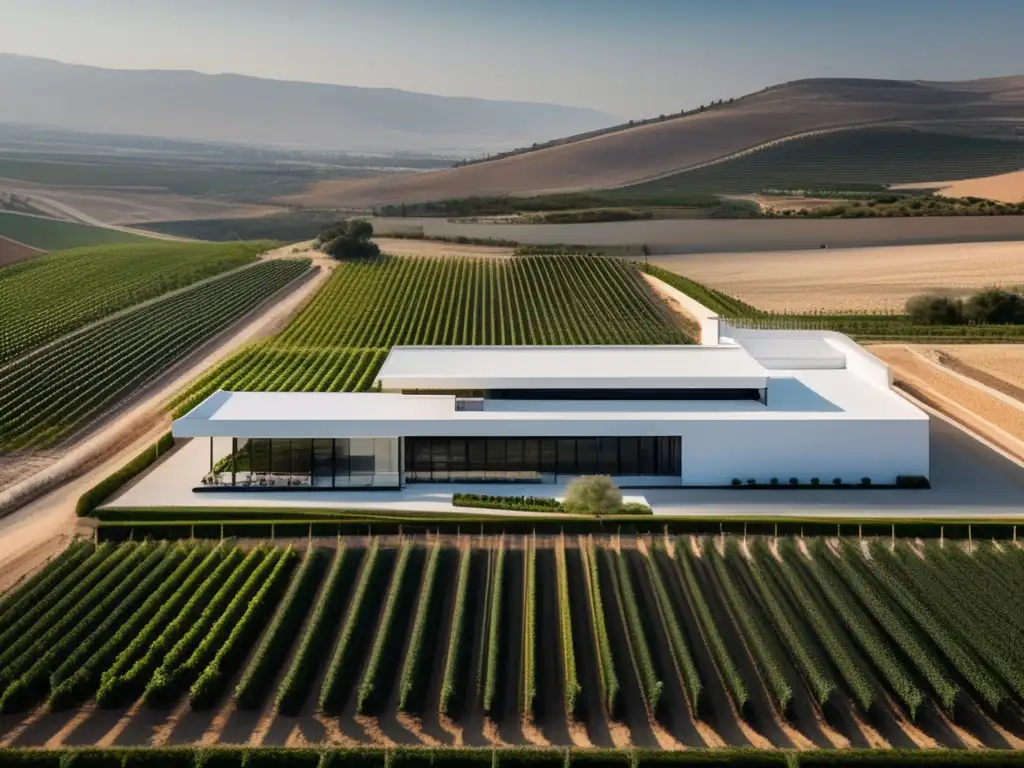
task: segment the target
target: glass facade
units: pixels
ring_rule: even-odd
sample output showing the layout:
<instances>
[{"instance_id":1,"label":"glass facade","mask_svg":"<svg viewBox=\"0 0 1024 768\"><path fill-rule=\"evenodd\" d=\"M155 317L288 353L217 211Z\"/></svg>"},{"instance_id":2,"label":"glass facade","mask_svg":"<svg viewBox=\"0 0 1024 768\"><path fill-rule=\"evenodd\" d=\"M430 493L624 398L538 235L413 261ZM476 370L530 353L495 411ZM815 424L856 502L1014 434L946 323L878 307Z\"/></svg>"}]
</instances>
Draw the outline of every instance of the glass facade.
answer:
<instances>
[{"instance_id":1,"label":"glass facade","mask_svg":"<svg viewBox=\"0 0 1024 768\"><path fill-rule=\"evenodd\" d=\"M660 437L553 438L405 438L406 457L405 474L407 482L545 481L562 476L601 474L624 477L681 477L681 437L664 436Z\"/></svg>"},{"instance_id":2,"label":"glass facade","mask_svg":"<svg viewBox=\"0 0 1024 768\"><path fill-rule=\"evenodd\" d=\"M233 441L233 451L214 465L205 484L251 488L311 488L400 487L399 438L327 439L294 439L238 438Z\"/></svg>"}]
</instances>

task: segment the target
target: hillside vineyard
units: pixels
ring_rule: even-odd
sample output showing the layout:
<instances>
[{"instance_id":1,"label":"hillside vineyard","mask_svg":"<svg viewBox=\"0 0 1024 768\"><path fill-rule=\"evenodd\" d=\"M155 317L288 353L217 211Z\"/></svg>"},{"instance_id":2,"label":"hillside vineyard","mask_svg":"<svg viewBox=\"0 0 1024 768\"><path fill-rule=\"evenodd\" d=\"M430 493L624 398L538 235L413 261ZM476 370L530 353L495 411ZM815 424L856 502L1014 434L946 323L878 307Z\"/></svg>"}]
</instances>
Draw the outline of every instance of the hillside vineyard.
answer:
<instances>
[{"instance_id":1,"label":"hillside vineyard","mask_svg":"<svg viewBox=\"0 0 1024 768\"><path fill-rule=\"evenodd\" d=\"M1024 577L1024 551L1008 543L735 537L466 535L350 538L302 550L268 543L245 548L229 543L76 543L0 603L0 710L6 716L44 705L56 712L95 702L103 710L165 709L187 701L193 712L216 712L225 706L281 714L304 730L318 711L349 739L365 742L367 717L398 743L419 743L408 727L450 744L457 729L468 745L487 745L486 732L506 743L617 745L625 733L636 747L778 746L866 746L867 735L903 747L912 738L958 747L958 731L989 746L1003 746L999 729L1019 730L1024 699L1024 606L1016 586Z\"/></svg>"},{"instance_id":2,"label":"hillside vineyard","mask_svg":"<svg viewBox=\"0 0 1024 768\"><path fill-rule=\"evenodd\" d=\"M39 346L116 312L182 287L254 261L265 247L263 243L219 244L154 243L83 248L44 255L3 270L0 286L0 366Z\"/></svg>"},{"instance_id":3,"label":"hillside vineyard","mask_svg":"<svg viewBox=\"0 0 1024 768\"><path fill-rule=\"evenodd\" d=\"M65 437L133 393L309 269L308 261L273 260L262 262L142 306L73 334L0 369L0 453L46 447Z\"/></svg>"},{"instance_id":4,"label":"hillside vineyard","mask_svg":"<svg viewBox=\"0 0 1024 768\"><path fill-rule=\"evenodd\" d=\"M343 264L310 304L278 337L237 354L199 381L175 402L179 414L218 389L262 391L359 391L369 388L391 345L511 345L678 344L691 342L667 307L652 294L635 266L616 259L580 255L520 257L515 259L405 259L388 257L374 262Z\"/></svg>"}]
</instances>

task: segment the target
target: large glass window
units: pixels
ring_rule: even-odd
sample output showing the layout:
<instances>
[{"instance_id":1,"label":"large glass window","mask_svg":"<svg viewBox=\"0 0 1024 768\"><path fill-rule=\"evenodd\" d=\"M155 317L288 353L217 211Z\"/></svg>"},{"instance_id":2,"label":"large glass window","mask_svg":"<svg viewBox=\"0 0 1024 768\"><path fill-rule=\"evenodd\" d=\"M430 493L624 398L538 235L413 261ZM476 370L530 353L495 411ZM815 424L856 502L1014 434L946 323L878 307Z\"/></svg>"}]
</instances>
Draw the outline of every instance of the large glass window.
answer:
<instances>
[{"instance_id":1,"label":"large glass window","mask_svg":"<svg viewBox=\"0 0 1024 768\"><path fill-rule=\"evenodd\" d=\"M656 437L548 438L500 438L478 439L450 438L406 438L407 481L535 480L547 475L568 476L587 474L603 474L628 477L681 476L681 439L676 436Z\"/></svg>"}]
</instances>

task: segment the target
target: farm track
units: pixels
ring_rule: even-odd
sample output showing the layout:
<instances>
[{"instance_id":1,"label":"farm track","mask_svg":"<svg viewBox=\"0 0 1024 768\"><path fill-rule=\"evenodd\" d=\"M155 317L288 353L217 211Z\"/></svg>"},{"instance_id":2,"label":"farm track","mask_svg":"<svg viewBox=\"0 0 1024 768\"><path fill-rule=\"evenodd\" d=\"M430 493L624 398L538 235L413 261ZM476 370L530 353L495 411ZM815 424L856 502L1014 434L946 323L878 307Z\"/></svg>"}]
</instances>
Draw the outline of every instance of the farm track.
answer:
<instances>
[{"instance_id":1,"label":"farm track","mask_svg":"<svg viewBox=\"0 0 1024 768\"><path fill-rule=\"evenodd\" d=\"M614 745L598 685L597 675L593 673L580 679L581 691L579 707L590 741L597 747L610 747ZM597 650L594 643L594 630L585 610L574 610L571 617L578 669L597 670ZM586 604L586 585L580 549L567 546L566 553L570 605L581 606Z\"/></svg>"},{"instance_id":2,"label":"farm track","mask_svg":"<svg viewBox=\"0 0 1024 768\"><path fill-rule=\"evenodd\" d=\"M609 606L616 600L615 593L610 573L600 561L598 566L601 594L605 602L607 626L615 665L622 688L621 693L621 712L616 714L629 729L631 742L634 747L655 747L659 746L651 727L651 723L647 713L647 709L637 675L626 673L632 666L627 628L620 619L618 610L609 610Z\"/></svg>"},{"instance_id":3,"label":"farm track","mask_svg":"<svg viewBox=\"0 0 1024 768\"><path fill-rule=\"evenodd\" d=\"M554 549L538 545L536 554L537 636L537 670L536 723L547 740L552 744L571 744L565 710L564 663L558 640L560 630L558 602L556 591L556 566Z\"/></svg>"},{"instance_id":4,"label":"farm track","mask_svg":"<svg viewBox=\"0 0 1024 768\"><path fill-rule=\"evenodd\" d=\"M638 586L638 599L642 615L645 620L645 633L650 642L655 664L660 673L659 677L664 682L658 719L680 743L687 747L698 748L707 746L694 724L680 679L676 672L670 649L669 640L662 627L658 615L657 602L644 564L641 559L649 556L638 551L630 551L626 555L632 567L634 583Z\"/></svg>"},{"instance_id":5,"label":"farm track","mask_svg":"<svg viewBox=\"0 0 1024 768\"><path fill-rule=\"evenodd\" d=\"M838 745L823 728L832 728L856 747L876 746L880 739L897 748L1020 748L1024 734L1019 700L1007 704L996 716L980 707L963 689L952 714L943 712L927 697L913 723L886 685L869 715L855 713L845 691L836 691L825 709L825 725L795 659L786 651L781 669L795 691L786 720L776 711L760 661L752 654L709 547L719 547L718 539L705 539L702 554L679 552L689 541L680 538L673 551L647 538L608 536L583 542L597 551L598 576L615 669L621 685L619 742L626 728L632 746L697 749L709 746L708 727L729 747L767 740L774 748L829 749ZM21 714L0 716L0 746L129 746L241 744L279 746L310 744L451 745L456 740L436 715L455 599L454 589L460 558L456 539L446 539L433 586L440 596L422 646L427 652L414 723L397 711L401 676L433 537L377 538L381 550L364 602L362 629L353 634L337 714L320 715L316 708L334 646L355 604L355 585L370 562L364 555L371 539L347 539L339 591L329 609L328 653L315 657L311 693L296 718L274 714L274 695L311 624L310 613L302 615L280 665L273 669L262 707L240 710L232 692L252 661L266 628L262 626L243 657L226 669L225 692L209 709L192 709L187 692L163 708L149 708L140 701L115 709L100 709L93 700L59 713L37 707ZM527 536L504 538L499 673L492 726L487 726L478 692L477 673L486 674L488 613L491 563L500 552L496 538L474 540L467 623L470 655L462 676L466 704L451 717L467 745L524 744L541 741L563 747L573 742L565 715L555 555L556 536L537 536L537 685L535 730L522 725L521 698ZM591 744L608 747L613 741L599 688L597 658L586 600L587 585L579 543L566 548L571 623L582 690L579 706ZM677 558L686 556L718 629L750 692L744 720L738 719L701 632ZM690 711L660 615L653 579L661 580L704 685L697 722ZM630 581L634 587L644 633L662 689L655 724L649 720L644 690L635 671L636 642L617 602ZM984 543L987 560L974 577L1007 586L1024 565L1024 553L1017 547ZM375 680L379 689L363 717L356 714L360 685L384 626L386 596L397 595ZM759 590L739 547L724 547L726 567L737 590L752 600ZM804 553L787 556L781 565L798 569L802 583L819 599ZM821 539L811 557L857 557L862 548L826 547ZM401 542L413 543L401 582L393 589ZM319 575L309 605L317 605L327 584L329 565ZM878 590L885 587L869 562L855 561ZM924 690L914 662L901 651L895 655ZM876 665L857 653L853 659L867 669ZM608 566L621 557L626 568L619 572ZM271 617L282 605L283 597L271 601ZM998 555L1007 569L992 568ZM0 632L9 609L0 610ZM946 557L935 554L937 567Z\"/></svg>"}]
</instances>

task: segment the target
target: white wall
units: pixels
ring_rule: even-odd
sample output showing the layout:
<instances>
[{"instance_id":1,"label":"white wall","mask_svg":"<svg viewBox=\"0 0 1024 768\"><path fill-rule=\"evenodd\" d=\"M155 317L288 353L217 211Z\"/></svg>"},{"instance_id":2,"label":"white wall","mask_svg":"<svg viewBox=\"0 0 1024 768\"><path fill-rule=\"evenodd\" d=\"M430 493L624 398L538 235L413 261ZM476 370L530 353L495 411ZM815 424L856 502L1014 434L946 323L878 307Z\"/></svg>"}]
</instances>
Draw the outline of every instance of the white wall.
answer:
<instances>
[{"instance_id":1,"label":"white wall","mask_svg":"<svg viewBox=\"0 0 1024 768\"><path fill-rule=\"evenodd\" d=\"M925 419L912 420L838 420L826 422L810 420L747 420L695 422L686 425L682 440L682 470L684 486L705 486L728 485L735 477L744 482L750 478L766 483L774 476L784 485L794 476L804 483L817 476L824 485L836 477L855 483L868 476L875 484L892 484L898 475L929 475L929 422Z\"/></svg>"},{"instance_id":2,"label":"white wall","mask_svg":"<svg viewBox=\"0 0 1024 768\"><path fill-rule=\"evenodd\" d=\"M770 340L777 340L783 344L793 344L801 339L822 341L845 356L845 368L876 387L890 388L892 384L892 374L888 366L848 337L838 332L817 330L766 330L737 328L723 323L721 330L722 335L747 349L758 360L758 350L770 350ZM827 368L836 366L824 364L820 367Z\"/></svg>"}]
</instances>

